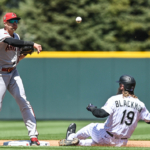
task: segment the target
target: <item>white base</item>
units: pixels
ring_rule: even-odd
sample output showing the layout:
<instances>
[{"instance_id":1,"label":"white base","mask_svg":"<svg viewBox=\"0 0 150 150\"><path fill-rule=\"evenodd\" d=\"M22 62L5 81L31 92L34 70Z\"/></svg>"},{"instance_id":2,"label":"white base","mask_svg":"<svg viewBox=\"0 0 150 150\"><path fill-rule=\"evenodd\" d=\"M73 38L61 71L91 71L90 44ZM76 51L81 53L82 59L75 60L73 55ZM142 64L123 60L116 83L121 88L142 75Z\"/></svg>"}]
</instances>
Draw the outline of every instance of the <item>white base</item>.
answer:
<instances>
[{"instance_id":1,"label":"white base","mask_svg":"<svg viewBox=\"0 0 150 150\"><path fill-rule=\"evenodd\" d=\"M8 141L3 143L4 146L30 146L30 142L32 141L29 140L23 140L19 141ZM40 146L50 146L50 143L48 142L42 141L38 141L40 142Z\"/></svg>"}]
</instances>

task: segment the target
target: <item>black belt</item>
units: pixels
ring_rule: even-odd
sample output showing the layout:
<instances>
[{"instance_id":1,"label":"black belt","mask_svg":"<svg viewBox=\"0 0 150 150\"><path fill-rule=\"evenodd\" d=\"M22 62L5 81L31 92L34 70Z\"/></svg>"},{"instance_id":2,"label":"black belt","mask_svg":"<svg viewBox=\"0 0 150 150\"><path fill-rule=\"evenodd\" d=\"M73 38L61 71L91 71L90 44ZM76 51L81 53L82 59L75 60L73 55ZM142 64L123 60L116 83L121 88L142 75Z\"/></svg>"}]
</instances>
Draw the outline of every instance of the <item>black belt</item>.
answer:
<instances>
[{"instance_id":1,"label":"black belt","mask_svg":"<svg viewBox=\"0 0 150 150\"><path fill-rule=\"evenodd\" d=\"M106 131L112 138L113 136L113 134L109 133L111 132ZM123 139L128 139L126 138L120 138Z\"/></svg>"}]
</instances>

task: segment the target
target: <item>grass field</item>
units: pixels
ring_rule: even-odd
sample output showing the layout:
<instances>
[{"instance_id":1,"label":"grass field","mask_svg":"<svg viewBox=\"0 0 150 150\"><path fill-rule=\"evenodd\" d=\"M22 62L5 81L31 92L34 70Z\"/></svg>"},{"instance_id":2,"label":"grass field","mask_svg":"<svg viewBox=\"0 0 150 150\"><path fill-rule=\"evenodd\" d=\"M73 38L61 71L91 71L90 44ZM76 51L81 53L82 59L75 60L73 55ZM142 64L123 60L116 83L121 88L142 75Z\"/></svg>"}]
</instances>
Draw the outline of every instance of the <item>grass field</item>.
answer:
<instances>
[{"instance_id":1,"label":"grass field","mask_svg":"<svg viewBox=\"0 0 150 150\"><path fill-rule=\"evenodd\" d=\"M88 124L96 121L37 121L37 127L39 134L39 140L59 140L65 138L66 134L66 130L69 124L73 122L75 122L77 125L77 130L78 130ZM0 140L29 140L28 133L23 121L0 121ZM4 149L5 150L20 150L24 149L35 150L42 150L46 149L59 150L65 150L63 149L70 150L84 150L82 149L91 150L100 150L98 149L105 150L124 150L128 149L129 150L133 150L137 149L142 150L150 149L150 148L145 148L123 147L119 148L111 147L68 147L14 147L4 146L0 146L0 150ZM131 140L150 140L150 125L143 122L139 122L137 127L132 136L130 139Z\"/></svg>"}]
</instances>

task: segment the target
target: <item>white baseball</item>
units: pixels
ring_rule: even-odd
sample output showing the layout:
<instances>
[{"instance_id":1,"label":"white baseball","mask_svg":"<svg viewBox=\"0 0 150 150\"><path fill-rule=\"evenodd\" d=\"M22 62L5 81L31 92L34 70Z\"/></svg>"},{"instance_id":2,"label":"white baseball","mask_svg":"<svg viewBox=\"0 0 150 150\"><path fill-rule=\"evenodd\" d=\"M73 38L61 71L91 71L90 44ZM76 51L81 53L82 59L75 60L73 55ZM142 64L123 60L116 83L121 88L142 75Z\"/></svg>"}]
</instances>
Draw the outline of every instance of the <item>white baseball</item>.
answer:
<instances>
[{"instance_id":1,"label":"white baseball","mask_svg":"<svg viewBox=\"0 0 150 150\"><path fill-rule=\"evenodd\" d=\"M76 20L77 23L81 23L82 19L81 17L77 17Z\"/></svg>"}]
</instances>

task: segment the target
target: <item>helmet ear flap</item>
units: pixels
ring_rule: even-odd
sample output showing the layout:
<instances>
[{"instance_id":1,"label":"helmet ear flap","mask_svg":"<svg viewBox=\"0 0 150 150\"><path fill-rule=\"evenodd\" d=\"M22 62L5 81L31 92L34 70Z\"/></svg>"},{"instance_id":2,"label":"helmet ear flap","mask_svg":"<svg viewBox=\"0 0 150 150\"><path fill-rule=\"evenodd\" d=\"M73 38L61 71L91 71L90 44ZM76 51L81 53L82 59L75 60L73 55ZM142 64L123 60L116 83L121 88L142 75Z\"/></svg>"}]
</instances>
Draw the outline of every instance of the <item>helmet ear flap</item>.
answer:
<instances>
[{"instance_id":1,"label":"helmet ear flap","mask_svg":"<svg viewBox=\"0 0 150 150\"><path fill-rule=\"evenodd\" d=\"M133 84L126 84L124 89L126 90L124 91L128 91L131 92L129 91L133 92L135 87L135 85Z\"/></svg>"}]
</instances>

